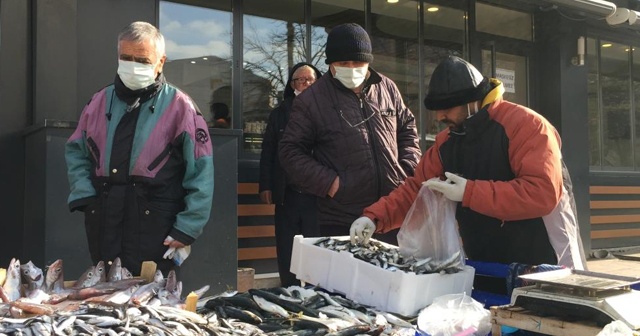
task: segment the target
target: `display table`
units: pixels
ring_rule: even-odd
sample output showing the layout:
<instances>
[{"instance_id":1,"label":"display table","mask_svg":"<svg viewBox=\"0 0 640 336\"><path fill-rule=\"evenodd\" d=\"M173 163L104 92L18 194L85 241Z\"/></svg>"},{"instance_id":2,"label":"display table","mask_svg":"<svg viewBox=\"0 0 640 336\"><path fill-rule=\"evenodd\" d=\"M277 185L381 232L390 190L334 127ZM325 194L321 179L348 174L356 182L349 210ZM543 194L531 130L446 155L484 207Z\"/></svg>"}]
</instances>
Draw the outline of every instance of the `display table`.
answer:
<instances>
[{"instance_id":1,"label":"display table","mask_svg":"<svg viewBox=\"0 0 640 336\"><path fill-rule=\"evenodd\" d=\"M587 321L571 321L573 322L564 321L556 317L546 316L530 311L520 307L508 305L490 307L492 328L492 336L502 336L501 326L508 326L524 330L551 335L563 336L578 335L584 336L597 335L602 329L593 322Z\"/></svg>"}]
</instances>

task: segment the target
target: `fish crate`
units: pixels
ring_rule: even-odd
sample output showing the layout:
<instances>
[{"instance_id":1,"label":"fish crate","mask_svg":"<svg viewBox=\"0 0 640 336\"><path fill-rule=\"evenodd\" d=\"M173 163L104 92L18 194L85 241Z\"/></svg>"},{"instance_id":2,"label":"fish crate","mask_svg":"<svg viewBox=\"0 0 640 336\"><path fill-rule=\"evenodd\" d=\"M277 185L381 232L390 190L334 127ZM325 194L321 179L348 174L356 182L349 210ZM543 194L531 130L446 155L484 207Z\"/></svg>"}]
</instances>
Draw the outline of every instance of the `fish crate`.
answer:
<instances>
[{"instance_id":1,"label":"fish crate","mask_svg":"<svg viewBox=\"0 0 640 336\"><path fill-rule=\"evenodd\" d=\"M462 272L450 274L416 274L412 272L396 271L387 270L354 257L350 252L346 251L337 252L326 248L313 245L319 238L306 238L299 235L294 237L293 251L290 271L301 281L319 286L330 291L345 295L348 298L362 304L406 316L414 316L423 308L431 304L434 299L445 294L471 293L475 271L472 266L465 266ZM340 240L347 240L349 236L331 237Z\"/></svg>"}]
</instances>

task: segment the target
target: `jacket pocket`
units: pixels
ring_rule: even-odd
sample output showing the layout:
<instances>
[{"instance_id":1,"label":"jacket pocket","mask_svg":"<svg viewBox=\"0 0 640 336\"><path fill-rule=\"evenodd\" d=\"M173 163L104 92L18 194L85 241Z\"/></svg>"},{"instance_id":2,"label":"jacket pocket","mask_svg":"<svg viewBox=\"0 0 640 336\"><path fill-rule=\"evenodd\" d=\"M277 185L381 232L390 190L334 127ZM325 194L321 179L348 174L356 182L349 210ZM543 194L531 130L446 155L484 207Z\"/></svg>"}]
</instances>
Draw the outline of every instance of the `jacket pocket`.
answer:
<instances>
[{"instance_id":1,"label":"jacket pocket","mask_svg":"<svg viewBox=\"0 0 640 336\"><path fill-rule=\"evenodd\" d=\"M151 163L147 168L150 171L154 170L164 159L172 153L173 146L170 142L165 148Z\"/></svg>"},{"instance_id":2,"label":"jacket pocket","mask_svg":"<svg viewBox=\"0 0 640 336\"><path fill-rule=\"evenodd\" d=\"M345 197L347 185L347 179L346 172L340 172L338 173L339 179L339 186L337 191L334 195L333 199L339 203L343 203Z\"/></svg>"},{"instance_id":3,"label":"jacket pocket","mask_svg":"<svg viewBox=\"0 0 640 336\"><path fill-rule=\"evenodd\" d=\"M98 147L94 140L90 137L87 140L88 148L94 161L96 168L100 168L100 152Z\"/></svg>"},{"instance_id":4,"label":"jacket pocket","mask_svg":"<svg viewBox=\"0 0 640 336\"><path fill-rule=\"evenodd\" d=\"M153 260L157 262L161 260L168 247L163 245L164 240L173 227L176 221L177 214L184 209L184 205L172 202L151 201L139 196L138 199L139 233L137 244L140 260Z\"/></svg>"}]
</instances>

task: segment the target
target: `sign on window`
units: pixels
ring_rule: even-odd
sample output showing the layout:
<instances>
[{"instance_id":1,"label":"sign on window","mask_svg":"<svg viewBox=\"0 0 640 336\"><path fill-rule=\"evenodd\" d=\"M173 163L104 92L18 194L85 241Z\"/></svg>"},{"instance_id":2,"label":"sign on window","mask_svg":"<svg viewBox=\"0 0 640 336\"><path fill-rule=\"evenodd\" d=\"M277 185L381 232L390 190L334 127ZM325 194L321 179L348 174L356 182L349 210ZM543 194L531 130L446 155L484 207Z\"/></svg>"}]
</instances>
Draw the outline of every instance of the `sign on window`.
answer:
<instances>
[{"instance_id":1,"label":"sign on window","mask_svg":"<svg viewBox=\"0 0 640 336\"><path fill-rule=\"evenodd\" d=\"M496 68L496 78L500 80L502 82L505 89L505 92L510 93L515 93L515 71L513 70L504 69L500 68Z\"/></svg>"}]
</instances>

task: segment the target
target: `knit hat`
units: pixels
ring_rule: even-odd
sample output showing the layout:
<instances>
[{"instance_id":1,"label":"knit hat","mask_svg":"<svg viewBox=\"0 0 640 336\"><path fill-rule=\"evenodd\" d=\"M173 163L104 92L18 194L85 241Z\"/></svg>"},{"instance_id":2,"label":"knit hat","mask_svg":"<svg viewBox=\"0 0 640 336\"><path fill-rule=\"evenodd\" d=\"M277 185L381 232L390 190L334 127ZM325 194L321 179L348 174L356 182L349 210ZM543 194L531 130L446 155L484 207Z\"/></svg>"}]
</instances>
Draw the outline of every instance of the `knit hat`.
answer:
<instances>
[{"instance_id":1,"label":"knit hat","mask_svg":"<svg viewBox=\"0 0 640 336\"><path fill-rule=\"evenodd\" d=\"M431 77L427 94L424 100L425 107L430 110L442 110L447 109L483 99L491 90L491 86L488 78L484 77L473 65L458 57L454 56L448 56L445 60L440 63L435 69Z\"/></svg>"},{"instance_id":2,"label":"knit hat","mask_svg":"<svg viewBox=\"0 0 640 336\"><path fill-rule=\"evenodd\" d=\"M355 23L347 23L336 26L329 32L326 45L326 64L330 64L339 61L359 61L371 63L373 59L371 42L368 33L359 25Z\"/></svg>"}]
</instances>

